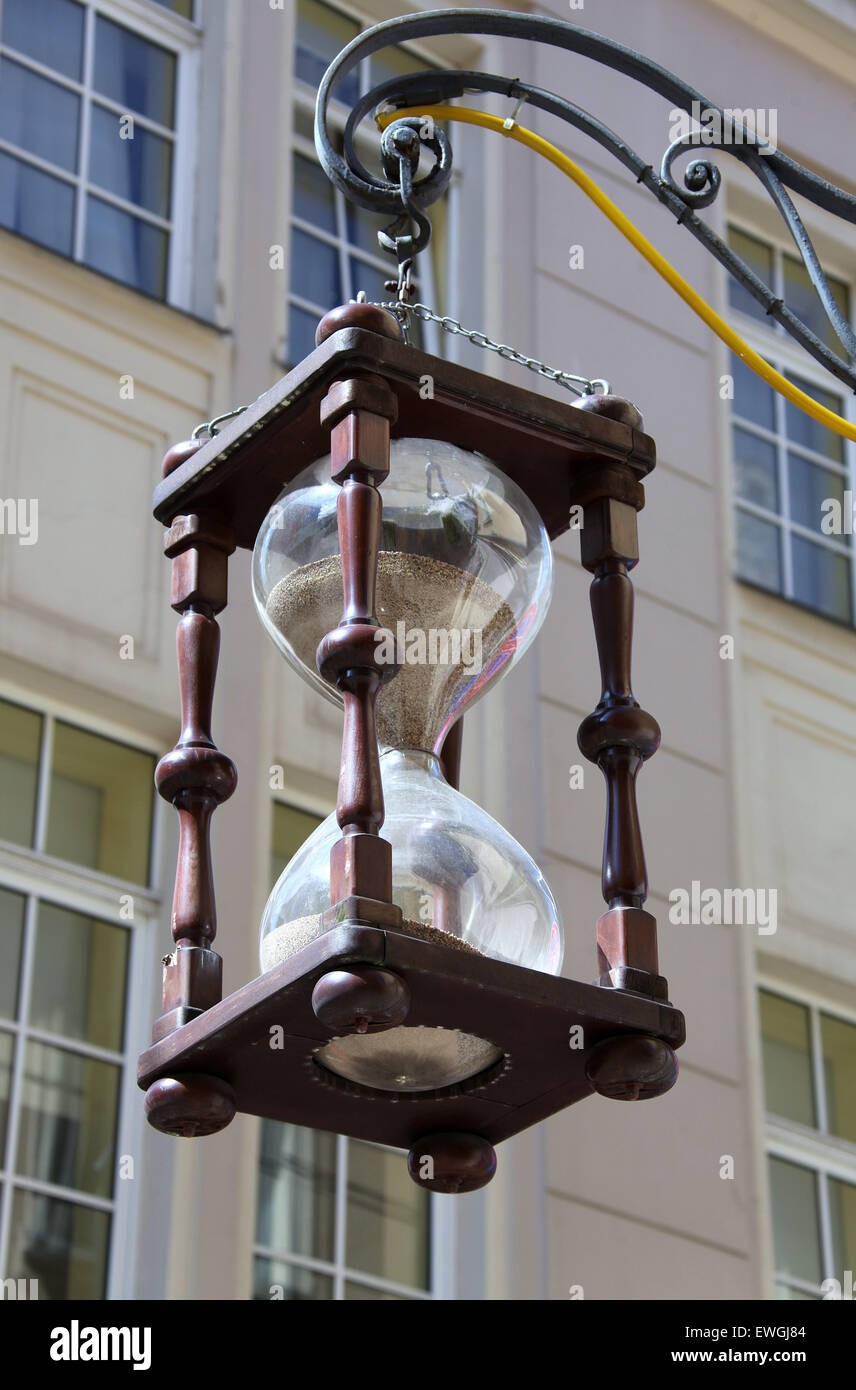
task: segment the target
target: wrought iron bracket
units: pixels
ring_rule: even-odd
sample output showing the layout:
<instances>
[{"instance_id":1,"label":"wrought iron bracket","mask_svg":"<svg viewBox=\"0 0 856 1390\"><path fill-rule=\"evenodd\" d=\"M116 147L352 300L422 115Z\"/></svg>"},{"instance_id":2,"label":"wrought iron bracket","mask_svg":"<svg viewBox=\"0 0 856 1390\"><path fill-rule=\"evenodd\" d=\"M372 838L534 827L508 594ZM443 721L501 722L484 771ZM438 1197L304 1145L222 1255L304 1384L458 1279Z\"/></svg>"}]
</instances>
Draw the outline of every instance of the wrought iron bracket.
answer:
<instances>
[{"instance_id":1,"label":"wrought iron bracket","mask_svg":"<svg viewBox=\"0 0 856 1390\"><path fill-rule=\"evenodd\" d=\"M501 10L476 10L456 8L393 19L371 27L345 47L326 72L318 90L314 137L322 166L335 185L356 204L397 219L388 233L391 251L397 238L412 237L414 250L427 243L425 209L445 192L452 174L452 151L447 133L436 126L407 121L406 152L397 150L397 133L404 122L391 124L384 133L385 178L366 170L356 151L356 130L362 121L384 103L391 109L446 103L467 93L496 93L554 115L592 138L622 163L727 270L783 329L832 374L856 392L856 335L840 310L791 193L848 222L856 223L856 198L765 142L756 132L661 65L612 40L565 21ZM524 82L476 71L434 70L387 80L362 96L348 114L342 156L336 150L329 130L330 108L339 81L367 57L387 46L450 34L499 36L549 44L597 62L643 85L698 122L700 112L704 121L669 144L656 169L598 118L559 95ZM755 175L782 217L841 348L834 352L697 213L715 201L722 184L721 171L709 156L711 148L734 157ZM435 161L427 175L415 177L412 131ZM688 163L680 183L672 170L677 159L701 147L707 154Z\"/></svg>"}]
</instances>

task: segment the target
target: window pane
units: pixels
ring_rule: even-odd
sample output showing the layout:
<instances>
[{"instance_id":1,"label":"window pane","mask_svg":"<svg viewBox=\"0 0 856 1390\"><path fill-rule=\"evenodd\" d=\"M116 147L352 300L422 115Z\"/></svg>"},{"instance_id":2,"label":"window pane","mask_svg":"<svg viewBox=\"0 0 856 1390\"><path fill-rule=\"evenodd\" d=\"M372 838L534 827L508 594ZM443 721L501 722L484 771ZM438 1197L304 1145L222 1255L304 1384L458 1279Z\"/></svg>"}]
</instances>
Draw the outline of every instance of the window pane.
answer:
<instances>
[{"instance_id":1,"label":"window pane","mask_svg":"<svg viewBox=\"0 0 856 1390\"><path fill-rule=\"evenodd\" d=\"M315 335L320 315L308 312L298 306L289 305L288 361L293 365L301 361L315 349Z\"/></svg>"},{"instance_id":2,"label":"window pane","mask_svg":"<svg viewBox=\"0 0 856 1390\"><path fill-rule=\"evenodd\" d=\"M839 515L845 516L845 489L846 481L843 475L824 468L809 461L800 455L789 453L788 460L790 505L791 519L821 534L821 524L829 511L828 507L823 511L823 504L831 499L836 500L841 508ZM843 541L851 538L842 536Z\"/></svg>"},{"instance_id":3,"label":"window pane","mask_svg":"<svg viewBox=\"0 0 856 1390\"><path fill-rule=\"evenodd\" d=\"M821 1027L828 1129L833 1134L856 1145L856 1026L843 1020L821 1014Z\"/></svg>"},{"instance_id":4,"label":"window pane","mask_svg":"<svg viewBox=\"0 0 856 1390\"><path fill-rule=\"evenodd\" d=\"M257 1215L257 1243L284 1253L332 1259L334 1247L336 1136L266 1120L262 1122Z\"/></svg>"},{"instance_id":5,"label":"window pane","mask_svg":"<svg viewBox=\"0 0 856 1390\"><path fill-rule=\"evenodd\" d=\"M843 1282L844 1271L856 1271L856 1186L829 1177L828 1181L832 1235L833 1259L832 1276Z\"/></svg>"},{"instance_id":6,"label":"window pane","mask_svg":"<svg viewBox=\"0 0 856 1390\"><path fill-rule=\"evenodd\" d=\"M293 210L295 215L332 234L336 233L336 223L333 185L318 164L296 153L293 164Z\"/></svg>"},{"instance_id":7,"label":"window pane","mask_svg":"<svg viewBox=\"0 0 856 1390\"><path fill-rule=\"evenodd\" d=\"M776 1270L778 1274L818 1284L822 1279L816 1175L812 1171L776 1158L770 1158L769 1164L771 1209L774 1238Z\"/></svg>"},{"instance_id":8,"label":"window pane","mask_svg":"<svg viewBox=\"0 0 856 1390\"><path fill-rule=\"evenodd\" d=\"M761 1022L763 1069L766 1109L769 1113L812 1127L817 1125L810 1048L810 1021L808 1008L767 991L761 991L759 997Z\"/></svg>"},{"instance_id":9,"label":"window pane","mask_svg":"<svg viewBox=\"0 0 856 1390\"><path fill-rule=\"evenodd\" d=\"M736 518L737 542L737 570L739 577L775 592L781 592L782 586L779 527L739 509Z\"/></svg>"},{"instance_id":10,"label":"window pane","mask_svg":"<svg viewBox=\"0 0 856 1390\"><path fill-rule=\"evenodd\" d=\"M804 1301L818 1301L819 1296L808 1293L792 1286L777 1283L774 1287L774 1295L777 1300Z\"/></svg>"},{"instance_id":11,"label":"window pane","mask_svg":"<svg viewBox=\"0 0 856 1390\"><path fill-rule=\"evenodd\" d=\"M385 290L384 281L390 277L395 278L395 271L391 268L386 272L381 272L356 257L350 257L351 297L355 298L359 291L364 291L369 301L374 302L383 302L391 298L391 292Z\"/></svg>"},{"instance_id":12,"label":"window pane","mask_svg":"<svg viewBox=\"0 0 856 1390\"><path fill-rule=\"evenodd\" d=\"M257 1255L254 1261L254 1300L265 1301L275 1299L310 1301L333 1300L333 1277Z\"/></svg>"},{"instance_id":13,"label":"window pane","mask_svg":"<svg viewBox=\"0 0 856 1390\"><path fill-rule=\"evenodd\" d=\"M70 256L73 248L73 227L75 194L73 186L0 151L0 225L64 255Z\"/></svg>"},{"instance_id":14,"label":"window pane","mask_svg":"<svg viewBox=\"0 0 856 1390\"><path fill-rule=\"evenodd\" d=\"M308 235L299 229L293 228L291 239L291 291L327 310L342 302L342 295L337 248Z\"/></svg>"},{"instance_id":15,"label":"window pane","mask_svg":"<svg viewBox=\"0 0 856 1390\"><path fill-rule=\"evenodd\" d=\"M168 237L167 232L90 196L87 200L86 235L84 260L91 267L161 300L166 297L167 281Z\"/></svg>"},{"instance_id":16,"label":"window pane","mask_svg":"<svg viewBox=\"0 0 856 1390\"><path fill-rule=\"evenodd\" d=\"M776 446L770 442L739 428L733 428L733 447L737 495L777 514L780 509L778 483Z\"/></svg>"},{"instance_id":17,"label":"window pane","mask_svg":"<svg viewBox=\"0 0 856 1390\"><path fill-rule=\"evenodd\" d=\"M844 463L844 439L790 403L786 402L786 428L789 441L803 446L840 463ZM792 373L787 373L788 379L801 390L825 408L839 415L843 412L843 399L839 394L824 389Z\"/></svg>"},{"instance_id":18,"label":"window pane","mask_svg":"<svg viewBox=\"0 0 856 1390\"><path fill-rule=\"evenodd\" d=\"M172 166L172 143L136 124L133 129L133 138L122 138L120 122L123 118L93 102L91 110L90 180L113 194L164 218L170 217Z\"/></svg>"},{"instance_id":19,"label":"window pane","mask_svg":"<svg viewBox=\"0 0 856 1390\"><path fill-rule=\"evenodd\" d=\"M349 1268L377 1275L399 1283L427 1289L429 1276L428 1252L429 1211L428 1194L412 1183L400 1154L358 1141L349 1141L346 1247L346 1262Z\"/></svg>"},{"instance_id":20,"label":"window pane","mask_svg":"<svg viewBox=\"0 0 856 1390\"><path fill-rule=\"evenodd\" d=\"M121 1051L122 1046L129 943L129 934L124 928L79 914L65 908L42 902L38 907L33 984L30 1012L31 1025L44 1031L87 1042L106 1049Z\"/></svg>"},{"instance_id":21,"label":"window pane","mask_svg":"<svg viewBox=\"0 0 856 1390\"><path fill-rule=\"evenodd\" d=\"M852 607L850 561L842 555L793 535L792 540L794 597L817 611L847 622L851 619Z\"/></svg>"},{"instance_id":22,"label":"window pane","mask_svg":"<svg viewBox=\"0 0 856 1390\"><path fill-rule=\"evenodd\" d=\"M347 234L350 244L374 255L382 255L377 238L378 231L383 225L384 219L369 211L346 202L346 218ZM390 274L395 273L392 261L390 261Z\"/></svg>"},{"instance_id":23,"label":"window pane","mask_svg":"<svg viewBox=\"0 0 856 1390\"><path fill-rule=\"evenodd\" d=\"M0 701L0 784L2 788L0 799L0 839L32 847L35 828L39 763L42 728L42 716L36 712L5 701Z\"/></svg>"},{"instance_id":24,"label":"window pane","mask_svg":"<svg viewBox=\"0 0 856 1390\"><path fill-rule=\"evenodd\" d=\"M17 1154L17 1171L27 1177L100 1196L111 1197L113 1189L115 1136L121 1067L30 1040L26 1047Z\"/></svg>"},{"instance_id":25,"label":"window pane","mask_svg":"<svg viewBox=\"0 0 856 1390\"><path fill-rule=\"evenodd\" d=\"M153 800L155 758L149 754L60 721L56 722L46 852L116 877L140 883L148 883Z\"/></svg>"},{"instance_id":26,"label":"window pane","mask_svg":"<svg viewBox=\"0 0 856 1390\"><path fill-rule=\"evenodd\" d=\"M731 370L734 380L734 412L743 419L772 431L775 427L775 397L772 388L759 378L736 354L731 354Z\"/></svg>"},{"instance_id":27,"label":"window pane","mask_svg":"<svg viewBox=\"0 0 856 1390\"><path fill-rule=\"evenodd\" d=\"M77 167L80 98L73 92L30 71L4 57L0 63L0 136L15 145L74 173Z\"/></svg>"},{"instance_id":28,"label":"window pane","mask_svg":"<svg viewBox=\"0 0 856 1390\"><path fill-rule=\"evenodd\" d=\"M0 1163L4 1162L7 1129L10 1081L14 1048L14 1038L9 1034L0 1030Z\"/></svg>"},{"instance_id":29,"label":"window pane","mask_svg":"<svg viewBox=\"0 0 856 1390\"><path fill-rule=\"evenodd\" d=\"M370 56L371 86L395 77L421 72L431 72L431 65L416 57L401 47L386 48Z\"/></svg>"},{"instance_id":30,"label":"window pane","mask_svg":"<svg viewBox=\"0 0 856 1390\"><path fill-rule=\"evenodd\" d=\"M72 79L80 81L82 70L84 8L73 0L39 0L38 5L32 0L2 0L2 41L11 47Z\"/></svg>"},{"instance_id":31,"label":"window pane","mask_svg":"<svg viewBox=\"0 0 856 1390\"><path fill-rule=\"evenodd\" d=\"M65 1201L17 1190L13 1203L9 1256L5 1273L10 1277L39 1279L39 1298L57 1300L101 1300L105 1295L110 1224L109 1214Z\"/></svg>"},{"instance_id":32,"label":"window pane","mask_svg":"<svg viewBox=\"0 0 856 1390\"><path fill-rule=\"evenodd\" d=\"M773 266L773 257L771 248L767 244L731 227L728 232L728 244L735 253L740 256L767 286L772 288ZM729 302L731 307L762 321L767 321L766 311L735 278L729 274L728 279Z\"/></svg>"},{"instance_id":33,"label":"window pane","mask_svg":"<svg viewBox=\"0 0 856 1390\"><path fill-rule=\"evenodd\" d=\"M784 254L783 259L784 295L786 303L818 338L833 350L841 350L839 340L812 285L808 272L800 259ZM834 297L846 320L849 319L849 297L846 284L827 274L828 282Z\"/></svg>"},{"instance_id":34,"label":"window pane","mask_svg":"<svg viewBox=\"0 0 856 1390\"><path fill-rule=\"evenodd\" d=\"M321 821L319 817L281 802L275 802L273 809L271 864L272 883L276 881L296 852Z\"/></svg>"},{"instance_id":35,"label":"window pane","mask_svg":"<svg viewBox=\"0 0 856 1390\"><path fill-rule=\"evenodd\" d=\"M12 1020L17 1017L20 965L23 941L26 901L25 896L0 887L0 1016Z\"/></svg>"},{"instance_id":36,"label":"window pane","mask_svg":"<svg viewBox=\"0 0 856 1390\"><path fill-rule=\"evenodd\" d=\"M316 89L329 65L338 54L360 31L358 26L316 0L299 0L298 9L295 60L295 75L301 81ZM351 106L359 96L359 79L357 70L346 76L335 90L335 98Z\"/></svg>"},{"instance_id":37,"label":"window pane","mask_svg":"<svg viewBox=\"0 0 856 1390\"><path fill-rule=\"evenodd\" d=\"M174 124L177 59L174 53L99 15L96 26L94 84L96 90L130 112L137 112L171 129Z\"/></svg>"}]
</instances>

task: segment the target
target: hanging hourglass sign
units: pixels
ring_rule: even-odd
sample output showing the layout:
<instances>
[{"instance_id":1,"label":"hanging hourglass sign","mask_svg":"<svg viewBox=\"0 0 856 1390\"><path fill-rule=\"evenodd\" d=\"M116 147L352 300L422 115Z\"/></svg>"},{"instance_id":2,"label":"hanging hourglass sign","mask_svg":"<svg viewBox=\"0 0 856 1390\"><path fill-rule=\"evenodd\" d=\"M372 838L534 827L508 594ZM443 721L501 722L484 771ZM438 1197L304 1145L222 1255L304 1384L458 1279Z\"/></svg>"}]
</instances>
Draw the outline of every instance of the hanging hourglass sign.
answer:
<instances>
[{"instance_id":1,"label":"hanging hourglass sign","mask_svg":"<svg viewBox=\"0 0 856 1390\"><path fill-rule=\"evenodd\" d=\"M164 964L163 1009L138 1069L149 1121L167 1134L215 1134L240 1111L409 1149L413 1180L442 1192L471 1192L491 1179L497 1142L594 1093L629 1101L659 1095L673 1084L685 1028L658 969L655 920L645 909L645 867L635 799L635 774L658 745L659 730L632 695L629 667L637 514L655 450L633 405L594 391L572 406L422 353L404 340L398 319L377 306L353 302L324 316L313 353L244 412L169 452L154 503L172 565L172 603L177 612L183 734L158 767L158 788L179 812L180 846L172 920L174 947ZM497 822L458 790L454 754L464 717L525 654L542 625L552 592L552 542L567 529L577 515L601 668L601 697L579 730L580 749L604 773L607 802L603 868L605 910L596 925L591 981L562 978L563 937L556 903L534 860ZM211 738L211 712L229 555L236 546L253 551L253 592L260 620L288 663L343 712L343 742L337 807L290 861L269 898L261 924L259 977L223 999L208 832L211 814L235 789L235 769ZM570 902L568 930L590 931ZM428 375L434 384L430 400L418 388Z\"/></svg>"}]
</instances>

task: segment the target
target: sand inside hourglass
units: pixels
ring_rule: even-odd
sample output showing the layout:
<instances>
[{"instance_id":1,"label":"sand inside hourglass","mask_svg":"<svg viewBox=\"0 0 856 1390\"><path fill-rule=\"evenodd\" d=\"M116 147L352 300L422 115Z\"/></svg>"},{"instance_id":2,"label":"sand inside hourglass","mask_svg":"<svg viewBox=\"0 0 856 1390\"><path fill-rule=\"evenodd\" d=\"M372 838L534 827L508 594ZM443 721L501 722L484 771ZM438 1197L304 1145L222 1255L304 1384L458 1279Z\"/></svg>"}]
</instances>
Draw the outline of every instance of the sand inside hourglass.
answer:
<instances>
[{"instance_id":1,"label":"sand inside hourglass","mask_svg":"<svg viewBox=\"0 0 856 1390\"><path fill-rule=\"evenodd\" d=\"M400 670L380 692L377 703L378 740L384 745L432 752L450 710L462 711L479 685L481 676L505 645L508 661L514 653L514 618L510 607L493 587L471 573L434 558L395 551L382 551L378 556L377 611L378 623L396 639L397 657L405 659ZM274 586L266 603L267 616L287 640L301 662L314 671L318 640L338 625L343 607L341 557L337 554L293 570Z\"/></svg>"}]
</instances>

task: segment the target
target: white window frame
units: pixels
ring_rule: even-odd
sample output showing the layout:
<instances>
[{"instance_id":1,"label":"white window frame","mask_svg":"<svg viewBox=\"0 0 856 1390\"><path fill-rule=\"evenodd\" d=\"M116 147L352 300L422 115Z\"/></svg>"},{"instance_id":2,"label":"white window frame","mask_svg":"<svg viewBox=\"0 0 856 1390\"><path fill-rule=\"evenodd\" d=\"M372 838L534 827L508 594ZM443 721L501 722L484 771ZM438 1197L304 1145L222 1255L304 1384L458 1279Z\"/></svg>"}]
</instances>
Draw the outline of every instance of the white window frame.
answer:
<instances>
[{"instance_id":1,"label":"white window frame","mask_svg":"<svg viewBox=\"0 0 856 1390\"><path fill-rule=\"evenodd\" d=\"M735 484L731 489L735 511L741 511L776 526L778 532L785 532L786 541L781 547L782 589L776 590L762 589L825 619L850 627L856 626L856 545L850 545L791 519L787 451L792 446L798 455L844 478L845 489L856 495L856 443L843 438L843 464L789 441L786 428L786 401L774 391L774 427L772 431L738 415L733 401L729 424L772 444L776 450L777 483L780 509L777 513L738 496ZM825 370L772 319L767 326L755 318L729 305L736 329L767 360L781 372L792 372L814 385L840 396L842 417L856 424L856 400L845 384ZM843 556L849 563L852 618L849 623L795 597L791 534ZM799 259L795 246L783 239L774 239L741 217L728 217L728 226L769 247L773 260L773 280L770 287L778 298L784 299L783 255ZM856 309L856 288L852 275L830 266L828 272L848 286L851 317ZM735 575L739 582L754 583L736 573L738 558L735 539ZM729 434L729 447L733 454L733 436Z\"/></svg>"},{"instance_id":2,"label":"white window frame","mask_svg":"<svg viewBox=\"0 0 856 1390\"><path fill-rule=\"evenodd\" d=\"M118 879L7 841L0 841L0 886L27 897L17 1019L3 1021L2 1030L16 1037L8 1107L8 1125L5 1151L0 1151L0 1277L20 1277L20 1271L6 1270L14 1188L111 1213L105 1298L109 1300L133 1298L141 1173L135 1171L133 1181L119 1178L120 1157L141 1155L144 1132L143 1111L136 1079L136 1058L148 1042L153 1005L151 964L157 947L162 901L149 884L158 883L160 804L154 796L151 835L150 883L145 885ZM18 1131L25 1042L29 1039L121 1067L117 1112L113 1197L103 1198L17 1175L14 1168ZM37 899L120 926L130 933L122 1051L113 1052L79 1040L38 1030L27 1023L32 977L32 963ZM11 683L0 681L0 699L31 709L43 718L38 781L35 845L44 847L54 727L57 720L156 756L162 751L155 741L123 725L92 717L75 707L38 696ZM120 916L123 895L133 895L133 921ZM12 1167L6 1167L6 1153L13 1156Z\"/></svg>"},{"instance_id":3,"label":"white window frame","mask_svg":"<svg viewBox=\"0 0 856 1390\"><path fill-rule=\"evenodd\" d=\"M429 1249L430 1255L429 1290L419 1289L382 1278L348 1266L345 1261L348 1166L348 1136L336 1135L336 1182L334 1202L334 1258L328 1261L262 1245L255 1240L255 1226L258 1198L254 1210L254 1234L251 1259L259 1256L330 1276L333 1281L333 1301L344 1301L345 1282L357 1283L417 1301L453 1300L455 1226L453 1205L436 1194L429 1194ZM325 818L335 809L324 796L302 791L282 791L271 798L272 807L276 803ZM393 1153L402 1164L406 1162L405 1152L376 1142L373 1147ZM260 1143L254 1164L257 1176L260 1168Z\"/></svg>"},{"instance_id":4,"label":"white window frame","mask_svg":"<svg viewBox=\"0 0 856 1390\"><path fill-rule=\"evenodd\" d=\"M758 975L757 980L760 1037L760 990L776 995L808 1010L813 1088L818 1124L816 1129L765 1111L765 1148L768 1156L781 1159L813 1172L816 1182L821 1250L822 1277L842 1280L843 1271L834 1269L831 1210L828 1183L830 1178L856 1186L856 1144L829 1133L820 1020L821 1013L856 1026L856 1010L848 1010L816 993L791 987L772 976ZM775 1270L775 1249L770 1249L774 1283L789 1286L818 1298L824 1296L821 1286Z\"/></svg>"},{"instance_id":5,"label":"white window frame","mask_svg":"<svg viewBox=\"0 0 856 1390\"><path fill-rule=\"evenodd\" d=\"M333 187L336 233L330 233L296 216L290 206L288 220L289 230L296 228L337 249L343 302L355 297L361 286L351 283L350 258L362 261L388 279L396 276L394 260L379 251L372 253L349 242L347 236L347 201L340 189ZM417 298L435 309L437 301L433 258L429 249L416 260ZM298 79L292 70L294 110L314 120L316 92L312 87ZM424 320L421 325L425 350L433 355L441 355L442 334L438 324ZM292 305L320 318L333 306L320 306L289 289L286 294L286 314ZM290 156L300 154L318 164L314 143L297 133L293 123ZM333 98L329 107L329 121L343 130L349 113L347 106ZM325 6L353 23L364 26L364 16L345 6L320 0ZM362 60L358 70L360 94L364 95L372 87L369 58ZM450 229L459 192L457 170L447 194ZM397 45L421 61L436 66L437 59L414 44ZM286 327L282 359L291 361L293 357ZM450 257L454 243L450 234L448 241ZM294 28L296 53L297 18L295 14ZM450 303L445 312L454 313L454 305Z\"/></svg>"},{"instance_id":6,"label":"white window frame","mask_svg":"<svg viewBox=\"0 0 856 1390\"><path fill-rule=\"evenodd\" d=\"M197 110L201 32L198 22L190 22L151 0L77 0L84 8L83 68L80 82L0 43L0 54L81 98L77 171L72 173L0 137L0 150L76 189L71 259L97 274L104 274L84 261L86 202L89 194L167 233L168 249L166 296L163 301L120 280L129 289L181 309L189 310L191 293L194 190L197 156L194 116ZM89 182L90 116L93 99L118 117L131 113L135 124L168 140L172 146L171 216L167 220ZM96 19L98 14L177 54L175 124L172 131L138 112L128 113L117 103L95 91L92 85Z\"/></svg>"}]
</instances>

